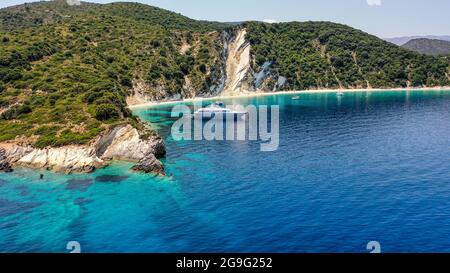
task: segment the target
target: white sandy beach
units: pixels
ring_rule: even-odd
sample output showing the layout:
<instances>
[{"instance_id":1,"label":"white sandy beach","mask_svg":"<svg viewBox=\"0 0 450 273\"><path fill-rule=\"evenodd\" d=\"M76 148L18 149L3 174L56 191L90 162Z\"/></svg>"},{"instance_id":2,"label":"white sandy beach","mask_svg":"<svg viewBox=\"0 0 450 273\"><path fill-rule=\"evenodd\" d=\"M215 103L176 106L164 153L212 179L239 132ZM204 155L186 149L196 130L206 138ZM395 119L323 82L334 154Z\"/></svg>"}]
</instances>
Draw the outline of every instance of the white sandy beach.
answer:
<instances>
[{"instance_id":1,"label":"white sandy beach","mask_svg":"<svg viewBox=\"0 0 450 273\"><path fill-rule=\"evenodd\" d=\"M131 109L136 109L155 106L160 105L167 105L181 103L186 103L199 101L206 100L216 100L238 98L243 98L265 96L281 95L292 94L292 95L299 94L329 93L341 92L345 93L358 92L381 92L404 91L421 91L425 92L430 91L450 91L450 86L448 87L410 88L402 88L380 89L325 89L315 90L281 91L269 92L251 91L245 92L241 94L229 96L203 97L199 97L181 100L163 101L159 101L149 102L141 104L131 105L127 106Z\"/></svg>"}]
</instances>

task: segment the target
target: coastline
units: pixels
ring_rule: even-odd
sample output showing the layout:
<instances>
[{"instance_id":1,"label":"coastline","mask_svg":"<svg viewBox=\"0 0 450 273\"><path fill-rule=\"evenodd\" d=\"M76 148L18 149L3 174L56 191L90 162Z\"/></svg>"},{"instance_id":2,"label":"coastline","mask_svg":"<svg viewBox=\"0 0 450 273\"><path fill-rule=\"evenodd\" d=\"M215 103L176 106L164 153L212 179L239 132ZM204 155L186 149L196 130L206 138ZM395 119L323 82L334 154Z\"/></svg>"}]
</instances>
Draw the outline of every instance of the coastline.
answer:
<instances>
[{"instance_id":1,"label":"coastline","mask_svg":"<svg viewBox=\"0 0 450 273\"><path fill-rule=\"evenodd\" d=\"M163 139L157 136L150 139L142 139L137 129L128 124L122 126L118 126L111 130L98 136L93 142L88 145L77 145L73 144L56 147L36 148L31 146L13 142L0 142L0 172L12 172L17 166L35 169L43 169L56 172L69 174L74 173L89 173L93 172L97 169L107 166L111 161L127 161L136 163L132 168L133 171L149 173L153 173L157 175L165 175L163 164L158 160L166 155L166 150Z\"/></svg>"},{"instance_id":2,"label":"coastline","mask_svg":"<svg viewBox=\"0 0 450 273\"><path fill-rule=\"evenodd\" d=\"M441 91L450 90L450 86L442 86L437 87L408 88L390 88L354 89L328 89L306 90L277 91L267 92L256 91L254 92L248 91L241 94L233 95L222 96L206 97L198 97L187 99L182 100L162 101L152 101L140 104L133 105L129 105L128 108L132 110L163 105L169 105L181 103L187 103L200 101L205 100L218 100L223 99L244 98L259 97L263 96L284 95L309 94L328 93L341 92L345 93L360 92L383 92L406 91L420 91L424 92L429 91Z\"/></svg>"},{"instance_id":3,"label":"coastline","mask_svg":"<svg viewBox=\"0 0 450 273\"><path fill-rule=\"evenodd\" d=\"M165 153L164 142L160 139L156 139L145 141L141 140L138 131L130 126L122 128L117 128L108 134L103 136L100 135L93 145L69 145L61 147L40 149L35 149L31 147L24 147L5 142L0 142L0 170L7 171L11 171L12 167L19 166L27 167L35 169L46 169L66 173L89 173L108 164L112 160L120 160L138 162L133 168L133 170L146 172L151 172L164 175L164 167L158 159L162 157ZM422 91L423 92L450 91L450 87L431 87L429 88L401 88L379 89L332 89L285 91L273 92L251 92L247 91L240 94L210 97L199 97L182 100L151 102L128 106L131 110L152 107L160 105L171 105L179 103L186 103L207 100L217 100L239 98L245 98L280 95L313 94L341 92L345 93L364 92ZM134 147L132 150L128 147Z\"/></svg>"}]
</instances>

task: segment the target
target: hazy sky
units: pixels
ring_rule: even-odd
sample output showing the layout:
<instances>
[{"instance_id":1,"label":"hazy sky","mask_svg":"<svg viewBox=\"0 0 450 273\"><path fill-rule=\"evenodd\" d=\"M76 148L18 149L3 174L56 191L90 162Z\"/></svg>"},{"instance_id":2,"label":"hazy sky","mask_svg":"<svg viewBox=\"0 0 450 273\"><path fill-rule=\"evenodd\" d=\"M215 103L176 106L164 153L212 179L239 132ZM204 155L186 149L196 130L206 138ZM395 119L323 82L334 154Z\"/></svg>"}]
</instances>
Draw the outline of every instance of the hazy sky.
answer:
<instances>
[{"instance_id":1,"label":"hazy sky","mask_svg":"<svg viewBox=\"0 0 450 273\"><path fill-rule=\"evenodd\" d=\"M269 20L278 21L291 21L322 20L343 23L355 27L384 38L398 36L421 35L450 35L450 0L324 0L189 0L136 0L127 2L141 2L178 12L195 19L222 21ZM4 7L25 2L32 2L32 0L25 1L21 0L0 0L0 7ZM106 3L115 1L101 0L89 1L91 2Z\"/></svg>"}]
</instances>

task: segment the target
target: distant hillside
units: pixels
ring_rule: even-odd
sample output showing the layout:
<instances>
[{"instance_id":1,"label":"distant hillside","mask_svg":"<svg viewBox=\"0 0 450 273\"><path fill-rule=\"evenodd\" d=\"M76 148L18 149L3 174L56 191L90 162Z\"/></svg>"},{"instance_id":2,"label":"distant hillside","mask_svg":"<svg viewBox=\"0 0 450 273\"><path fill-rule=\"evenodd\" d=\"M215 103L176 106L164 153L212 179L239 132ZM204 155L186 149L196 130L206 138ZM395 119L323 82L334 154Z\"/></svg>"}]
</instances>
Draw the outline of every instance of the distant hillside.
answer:
<instances>
[{"instance_id":1,"label":"distant hillside","mask_svg":"<svg viewBox=\"0 0 450 273\"><path fill-rule=\"evenodd\" d=\"M437 40L429 39L414 39L403 45L402 47L422 54L432 55L436 56L441 55L450 55L450 42L448 41Z\"/></svg>"},{"instance_id":2,"label":"distant hillside","mask_svg":"<svg viewBox=\"0 0 450 273\"><path fill-rule=\"evenodd\" d=\"M385 40L394 44L401 46L412 40L417 39L433 39L446 41L450 41L450 36L437 36L430 35L426 36L408 36L404 37L386 38Z\"/></svg>"},{"instance_id":3,"label":"distant hillside","mask_svg":"<svg viewBox=\"0 0 450 273\"><path fill-rule=\"evenodd\" d=\"M133 116L127 105L145 102L210 96L247 91L268 91L328 88L372 88L440 86L449 86L449 60L415 53L348 26L326 22L313 22L270 24L254 22L233 25L213 22L197 21L163 9L135 3L92 4L83 2L78 6L69 6L62 0L21 5L0 10L0 141L12 140L20 137L37 147L56 146L88 143L104 131L119 124L129 124L142 129L143 124Z\"/></svg>"}]
</instances>

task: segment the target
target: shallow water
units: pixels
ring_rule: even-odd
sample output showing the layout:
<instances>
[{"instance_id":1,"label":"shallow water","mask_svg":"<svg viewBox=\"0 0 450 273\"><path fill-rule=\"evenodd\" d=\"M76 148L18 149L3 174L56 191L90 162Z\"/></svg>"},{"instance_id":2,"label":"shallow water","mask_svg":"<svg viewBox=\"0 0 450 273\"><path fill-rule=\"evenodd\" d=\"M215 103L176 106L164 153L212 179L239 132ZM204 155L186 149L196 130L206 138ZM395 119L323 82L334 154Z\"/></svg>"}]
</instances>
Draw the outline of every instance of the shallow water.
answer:
<instances>
[{"instance_id":1,"label":"shallow water","mask_svg":"<svg viewBox=\"0 0 450 273\"><path fill-rule=\"evenodd\" d=\"M68 241L79 241L83 252L364 252L369 241L380 241L383 252L450 252L450 92L431 92L393 92L349 93L338 99L335 94L302 94L300 100L292 100L290 95L235 99L224 101L245 104L280 105L280 148L274 152L260 152L260 142L192 141L174 142L168 134L174 119L169 117L171 108L167 105L135 111L144 119L152 122L167 141L168 156L164 161L168 178L157 178L128 171L132 164L118 163L88 175L64 175L20 169L11 174L0 174L0 252L68 252L65 248ZM45 173L44 180L39 179L39 173Z\"/></svg>"}]
</instances>

